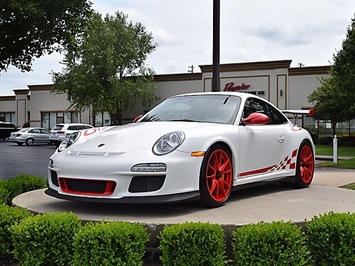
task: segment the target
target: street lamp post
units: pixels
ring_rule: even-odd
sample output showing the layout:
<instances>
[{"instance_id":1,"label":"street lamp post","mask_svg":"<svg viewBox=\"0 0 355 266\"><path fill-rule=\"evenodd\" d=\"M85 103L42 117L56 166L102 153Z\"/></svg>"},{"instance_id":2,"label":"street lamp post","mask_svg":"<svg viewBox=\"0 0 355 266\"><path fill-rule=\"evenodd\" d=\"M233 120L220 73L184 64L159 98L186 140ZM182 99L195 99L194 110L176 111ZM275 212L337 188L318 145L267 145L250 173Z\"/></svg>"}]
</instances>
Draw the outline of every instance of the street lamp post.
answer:
<instances>
[{"instance_id":1,"label":"street lamp post","mask_svg":"<svg viewBox=\"0 0 355 266\"><path fill-rule=\"evenodd\" d=\"M220 38L220 0L214 0L213 3L213 65L212 86L212 91L220 91Z\"/></svg>"}]
</instances>

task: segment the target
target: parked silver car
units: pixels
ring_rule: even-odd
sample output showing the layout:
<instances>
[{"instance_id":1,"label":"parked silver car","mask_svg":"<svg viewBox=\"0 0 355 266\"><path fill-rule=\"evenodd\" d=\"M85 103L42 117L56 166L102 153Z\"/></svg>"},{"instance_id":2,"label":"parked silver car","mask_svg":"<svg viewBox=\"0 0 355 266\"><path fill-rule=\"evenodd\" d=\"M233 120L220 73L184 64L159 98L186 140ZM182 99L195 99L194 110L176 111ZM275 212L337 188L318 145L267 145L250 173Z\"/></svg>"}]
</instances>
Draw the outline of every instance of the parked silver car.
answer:
<instances>
[{"instance_id":1,"label":"parked silver car","mask_svg":"<svg viewBox=\"0 0 355 266\"><path fill-rule=\"evenodd\" d=\"M9 139L12 142L14 142L21 146L25 143L26 145L31 146L35 143L37 144L41 143L45 143L50 144L49 136L50 134L49 130L48 130L44 128L36 127L32 127L28 128L24 128L16 132L12 132Z\"/></svg>"}]
</instances>

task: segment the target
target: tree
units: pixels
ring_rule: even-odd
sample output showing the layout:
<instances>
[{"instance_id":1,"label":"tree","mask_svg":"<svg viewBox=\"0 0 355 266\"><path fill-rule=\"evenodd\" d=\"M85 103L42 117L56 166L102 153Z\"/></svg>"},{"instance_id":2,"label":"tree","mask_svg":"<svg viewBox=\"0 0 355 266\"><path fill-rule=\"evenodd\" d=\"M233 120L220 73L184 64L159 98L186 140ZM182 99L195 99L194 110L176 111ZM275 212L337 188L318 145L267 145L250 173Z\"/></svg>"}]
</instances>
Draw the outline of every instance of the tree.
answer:
<instances>
[{"instance_id":1,"label":"tree","mask_svg":"<svg viewBox=\"0 0 355 266\"><path fill-rule=\"evenodd\" d=\"M336 133L336 125L338 122L342 122L353 119L355 116L355 39L355 19L352 19L352 24L347 29L346 39L343 40L342 49L332 56L334 62L329 73L331 77L320 79L322 85L315 91L309 95L309 101L315 104L315 114L318 119L329 119L331 120L334 136Z\"/></svg>"},{"instance_id":2,"label":"tree","mask_svg":"<svg viewBox=\"0 0 355 266\"><path fill-rule=\"evenodd\" d=\"M60 51L64 48L70 46L74 37L78 35L92 12L91 3L87 0L0 0L0 71L7 70L10 64L24 71L30 71L31 69L33 60L47 53L49 54L55 51Z\"/></svg>"},{"instance_id":3,"label":"tree","mask_svg":"<svg viewBox=\"0 0 355 266\"><path fill-rule=\"evenodd\" d=\"M317 90L310 94L309 99L311 102L315 102L315 107L314 105L315 113L314 118L319 119L330 119L333 131L333 135L336 135L336 124L346 120L341 113L343 109L342 102L341 104L342 99L340 96L339 92L334 85L334 79L330 78L320 78L321 86Z\"/></svg>"},{"instance_id":4,"label":"tree","mask_svg":"<svg viewBox=\"0 0 355 266\"><path fill-rule=\"evenodd\" d=\"M64 63L65 67L62 73L52 73L54 84L54 93L66 93L72 107L79 111L92 108L93 113L110 112L112 124L122 124L122 112L140 102L147 108L155 97L153 93L155 86L153 80L154 71L145 65L145 61L148 55L158 46L152 42L153 38L151 33L147 33L144 26L140 23L134 24L128 21L128 17L121 12L117 12L114 17L107 15L103 18L99 13L94 13L83 34L77 41L77 46L66 52Z\"/></svg>"}]
</instances>

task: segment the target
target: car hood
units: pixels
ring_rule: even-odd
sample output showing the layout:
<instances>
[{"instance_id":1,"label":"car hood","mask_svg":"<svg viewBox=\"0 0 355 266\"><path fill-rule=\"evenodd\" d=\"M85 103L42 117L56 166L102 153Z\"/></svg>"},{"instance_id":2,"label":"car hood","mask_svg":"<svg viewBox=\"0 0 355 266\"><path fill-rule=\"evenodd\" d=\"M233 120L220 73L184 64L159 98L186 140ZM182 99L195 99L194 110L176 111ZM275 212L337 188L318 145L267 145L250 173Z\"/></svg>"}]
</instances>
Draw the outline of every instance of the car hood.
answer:
<instances>
[{"instance_id":1,"label":"car hood","mask_svg":"<svg viewBox=\"0 0 355 266\"><path fill-rule=\"evenodd\" d=\"M196 138L201 140L207 135L206 132L214 132L211 129L223 126L219 124L188 122L141 122L120 126L97 128L83 131L79 140L69 148L73 152L84 152L105 153L109 152L120 153L124 153L136 149L151 149L156 141L161 137L169 132L180 131L185 133L186 138L189 138L189 141ZM204 137L201 137L201 132L204 132Z\"/></svg>"}]
</instances>

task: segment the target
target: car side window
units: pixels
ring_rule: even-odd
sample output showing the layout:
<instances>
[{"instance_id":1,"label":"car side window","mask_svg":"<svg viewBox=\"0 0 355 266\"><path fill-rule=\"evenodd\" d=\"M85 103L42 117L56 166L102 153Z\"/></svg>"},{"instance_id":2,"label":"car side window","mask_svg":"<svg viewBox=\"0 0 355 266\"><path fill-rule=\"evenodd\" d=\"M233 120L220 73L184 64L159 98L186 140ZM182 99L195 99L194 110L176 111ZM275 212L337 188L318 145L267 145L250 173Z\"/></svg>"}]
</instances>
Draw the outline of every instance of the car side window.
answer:
<instances>
[{"instance_id":1,"label":"car side window","mask_svg":"<svg viewBox=\"0 0 355 266\"><path fill-rule=\"evenodd\" d=\"M269 106L266 102L260 100L255 98L248 98L245 103L244 109L243 112L243 118L247 118L250 114L255 113L261 113L267 115L271 120L271 116Z\"/></svg>"},{"instance_id":2,"label":"car side window","mask_svg":"<svg viewBox=\"0 0 355 266\"><path fill-rule=\"evenodd\" d=\"M243 112L243 118L249 117L248 116L252 113L262 113L268 116L270 120L268 124L272 124L274 125L287 123L287 120L285 116L274 107L268 103L259 99L255 98L248 98L245 103L244 109Z\"/></svg>"},{"instance_id":3,"label":"car side window","mask_svg":"<svg viewBox=\"0 0 355 266\"><path fill-rule=\"evenodd\" d=\"M279 111L277 109L270 105L270 119L273 125L274 124L284 124L288 122L288 121L284 115Z\"/></svg>"}]
</instances>

